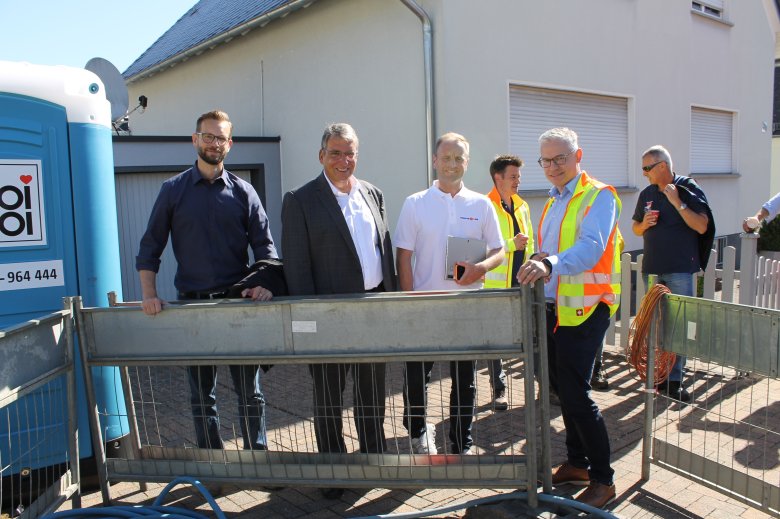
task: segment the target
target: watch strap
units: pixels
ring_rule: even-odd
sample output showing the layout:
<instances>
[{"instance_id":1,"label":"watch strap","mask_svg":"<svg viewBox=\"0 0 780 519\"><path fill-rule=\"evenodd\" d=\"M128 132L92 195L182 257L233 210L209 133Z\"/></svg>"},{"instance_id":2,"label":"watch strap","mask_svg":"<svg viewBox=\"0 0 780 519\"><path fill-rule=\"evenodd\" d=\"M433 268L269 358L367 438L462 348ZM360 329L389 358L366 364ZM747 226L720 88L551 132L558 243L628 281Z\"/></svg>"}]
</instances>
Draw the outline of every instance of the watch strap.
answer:
<instances>
[{"instance_id":1,"label":"watch strap","mask_svg":"<svg viewBox=\"0 0 780 519\"><path fill-rule=\"evenodd\" d=\"M551 274L553 269L552 263L550 262L548 258L547 259L546 257L541 260L541 264L542 262L548 270L549 274Z\"/></svg>"}]
</instances>

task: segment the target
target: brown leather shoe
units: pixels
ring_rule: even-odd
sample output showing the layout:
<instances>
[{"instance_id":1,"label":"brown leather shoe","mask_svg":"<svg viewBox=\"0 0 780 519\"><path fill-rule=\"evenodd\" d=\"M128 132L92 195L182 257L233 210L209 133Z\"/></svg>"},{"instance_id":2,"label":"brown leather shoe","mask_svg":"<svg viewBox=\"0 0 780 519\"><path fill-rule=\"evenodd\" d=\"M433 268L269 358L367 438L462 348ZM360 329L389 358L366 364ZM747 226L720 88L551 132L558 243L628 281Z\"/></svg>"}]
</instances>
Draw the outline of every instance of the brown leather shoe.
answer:
<instances>
[{"instance_id":1,"label":"brown leather shoe","mask_svg":"<svg viewBox=\"0 0 780 519\"><path fill-rule=\"evenodd\" d=\"M602 508L614 500L616 496L616 490L615 485L607 485L593 481L576 499L576 501L601 509Z\"/></svg>"},{"instance_id":2,"label":"brown leather shoe","mask_svg":"<svg viewBox=\"0 0 780 519\"><path fill-rule=\"evenodd\" d=\"M552 484L556 486L565 484L569 484L579 486L586 486L590 484L588 470L583 468L578 468L566 462L554 469L552 476Z\"/></svg>"}]
</instances>

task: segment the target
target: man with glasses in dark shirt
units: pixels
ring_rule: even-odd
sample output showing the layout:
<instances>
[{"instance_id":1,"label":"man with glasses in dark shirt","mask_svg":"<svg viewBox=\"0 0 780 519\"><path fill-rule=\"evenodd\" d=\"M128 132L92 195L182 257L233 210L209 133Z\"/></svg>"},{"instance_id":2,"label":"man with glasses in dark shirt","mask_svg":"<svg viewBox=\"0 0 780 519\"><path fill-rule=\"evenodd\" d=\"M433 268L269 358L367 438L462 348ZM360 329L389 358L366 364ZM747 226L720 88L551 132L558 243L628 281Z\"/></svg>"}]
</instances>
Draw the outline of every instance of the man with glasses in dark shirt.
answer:
<instances>
[{"instance_id":1,"label":"man with glasses in dark shirt","mask_svg":"<svg viewBox=\"0 0 780 519\"><path fill-rule=\"evenodd\" d=\"M223 162L232 145L232 125L226 112L212 111L199 116L191 139L199 157L193 167L164 182L152 210L147 229L142 238L136 264L140 277L143 297L142 310L151 317L162 311L166 303L157 296L156 281L161 256L170 235L177 266L174 282L180 299L216 299L225 297L228 288L249 273L248 247L252 249L255 261L278 257L270 232L266 214L254 187L224 168ZM244 449L267 450L264 417L264 397L261 390L259 367L251 365L230 365L230 371L235 389L239 396L239 414ZM216 403L217 366L188 366L191 402L198 448L223 449ZM274 294L261 286L243 291L242 296L256 300L269 301Z\"/></svg>"}]
</instances>

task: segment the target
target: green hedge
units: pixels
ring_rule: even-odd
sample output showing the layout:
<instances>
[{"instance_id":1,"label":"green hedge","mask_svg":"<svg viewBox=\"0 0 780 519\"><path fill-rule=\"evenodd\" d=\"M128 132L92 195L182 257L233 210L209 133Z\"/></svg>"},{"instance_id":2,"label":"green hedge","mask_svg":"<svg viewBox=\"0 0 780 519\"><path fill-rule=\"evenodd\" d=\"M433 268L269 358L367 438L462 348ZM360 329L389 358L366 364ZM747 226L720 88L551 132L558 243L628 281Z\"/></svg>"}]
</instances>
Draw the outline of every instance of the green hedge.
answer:
<instances>
[{"instance_id":1,"label":"green hedge","mask_svg":"<svg viewBox=\"0 0 780 519\"><path fill-rule=\"evenodd\" d=\"M780 216L774 218L768 223L763 223L759 231L758 250L776 251L780 251Z\"/></svg>"}]
</instances>

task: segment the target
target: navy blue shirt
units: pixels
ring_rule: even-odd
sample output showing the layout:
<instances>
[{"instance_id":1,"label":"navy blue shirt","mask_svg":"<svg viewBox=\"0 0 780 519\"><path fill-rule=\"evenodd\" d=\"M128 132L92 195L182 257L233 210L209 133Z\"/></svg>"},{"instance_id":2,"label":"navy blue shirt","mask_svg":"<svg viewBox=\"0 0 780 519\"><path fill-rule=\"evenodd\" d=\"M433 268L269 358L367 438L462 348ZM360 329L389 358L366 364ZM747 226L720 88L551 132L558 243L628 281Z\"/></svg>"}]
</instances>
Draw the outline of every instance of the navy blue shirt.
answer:
<instances>
[{"instance_id":1,"label":"navy blue shirt","mask_svg":"<svg viewBox=\"0 0 780 519\"><path fill-rule=\"evenodd\" d=\"M226 170L212 183L203 178L197 168L193 167L163 183L151 213L147 229L141 240L139 253L136 259L136 269L158 272L161 256L170 234L177 267L174 283L179 292L191 292L220 290L242 279L248 272L249 258L247 249L251 247L255 260L278 257L270 232L266 213L254 188L247 182Z\"/></svg>"},{"instance_id":2,"label":"navy blue shirt","mask_svg":"<svg viewBox=\"0 0 780 519\"><path fill-rule=\"evenodd\" d=\"M657 185L652 184L641 191L632 219L638 222L643 221L645 210L660 210L657 224L647 229L643 234L644 254L642 270L644 274L691 273L698 272L702 266L699 249L700 234L686 224L680 213L659 190ZM674 174L673 182L677 188L682 202L687 204L690 209L699 214L707 212L708 205L705 194L692 178Z\"/></svg>"}]
</instances>

